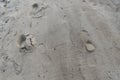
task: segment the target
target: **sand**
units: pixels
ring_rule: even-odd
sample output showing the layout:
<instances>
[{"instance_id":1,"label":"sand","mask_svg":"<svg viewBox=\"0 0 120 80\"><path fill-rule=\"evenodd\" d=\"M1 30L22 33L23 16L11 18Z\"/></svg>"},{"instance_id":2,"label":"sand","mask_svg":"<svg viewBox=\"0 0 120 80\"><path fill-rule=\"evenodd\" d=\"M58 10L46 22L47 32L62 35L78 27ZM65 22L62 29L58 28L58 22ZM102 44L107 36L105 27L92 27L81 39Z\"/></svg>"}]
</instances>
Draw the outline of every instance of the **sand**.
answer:
<instances>
[{"instance_id":1,"label":"sand","mask_svg":"<svg viewBox=\"0 0 120 80\"><path fill-rule=\"evenodd\" d=\"M0 80L119 80L120 78L120 0L0 0Z\"/></svg>"}]
</instances>

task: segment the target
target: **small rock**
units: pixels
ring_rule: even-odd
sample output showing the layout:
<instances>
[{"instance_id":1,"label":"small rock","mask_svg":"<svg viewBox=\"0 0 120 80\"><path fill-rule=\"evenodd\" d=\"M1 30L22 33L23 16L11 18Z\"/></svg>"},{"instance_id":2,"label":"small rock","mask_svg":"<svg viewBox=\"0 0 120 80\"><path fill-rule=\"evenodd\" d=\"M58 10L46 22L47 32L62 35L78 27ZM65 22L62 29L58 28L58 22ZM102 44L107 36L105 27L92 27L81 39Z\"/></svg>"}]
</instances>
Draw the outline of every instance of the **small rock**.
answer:
<instances>
[{"instance_id":1,"label":"small rock","mask_svg":"<svg viewBox=\"0 0 120 80\"><path fill-rule=\"evenodd\" d=\"M92 43L88 42L86 44L86 50L89 52L93 52L95 49L95 47Z\"/></svg>"}]
</instances>

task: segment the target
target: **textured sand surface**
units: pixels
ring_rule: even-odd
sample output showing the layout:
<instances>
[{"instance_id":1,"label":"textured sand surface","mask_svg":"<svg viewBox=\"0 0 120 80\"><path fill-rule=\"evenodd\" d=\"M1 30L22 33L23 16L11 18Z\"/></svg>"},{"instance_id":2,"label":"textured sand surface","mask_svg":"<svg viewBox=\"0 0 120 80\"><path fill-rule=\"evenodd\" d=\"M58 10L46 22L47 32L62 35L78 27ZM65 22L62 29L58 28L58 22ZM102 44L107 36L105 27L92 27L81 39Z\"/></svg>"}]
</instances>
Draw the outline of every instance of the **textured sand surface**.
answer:
<instances>
[{"instance_id":1,"label":"textured sand surface","mask_svg":"<svg viewBox=\"0 0 120 80\"><path fill-rule=\"evenodd\" d=\"M0 80L120 80L120 0L0 0Z\"/></svg>"}]
</instances>

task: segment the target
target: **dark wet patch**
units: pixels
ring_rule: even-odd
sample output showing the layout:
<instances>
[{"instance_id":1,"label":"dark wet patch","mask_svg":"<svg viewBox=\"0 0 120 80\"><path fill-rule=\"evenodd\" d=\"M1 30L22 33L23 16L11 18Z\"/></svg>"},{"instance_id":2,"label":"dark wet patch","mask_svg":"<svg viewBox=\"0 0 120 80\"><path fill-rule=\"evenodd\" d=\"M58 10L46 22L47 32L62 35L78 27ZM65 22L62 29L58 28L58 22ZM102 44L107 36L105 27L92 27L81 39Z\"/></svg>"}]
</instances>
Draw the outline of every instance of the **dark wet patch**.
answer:
<instances>
[{"instance_id":1,"label":"dark wet patch","mask_svg":"<svg viewBox=\"0 0 120 80\"><path fill-rule=\"evenodd\" d=\"M4 22L7 23L8 23L9 19L8 19Z\"/></svg>"},{"instance_id":2,"label":"dark wet patch","mask_svg":"<svg viewBox=\"0 0 120 80\"><path fill-rule=\"evenodd\" d=\"M83 0L83 2L86 2L86 0Z\"/></svg>"},{"instance_id":3,"label":"dark wet patch","mask_svg":"<svg viewBox=\"0 0 120 80\"><path fill-rule=\"evenodd\" d=\"M93 43L89 40L87 40L86 43L88 43L92 44Z\"/></svg>"},{"instance_id":4,"label":"dark wet patch","mask_svg":"<svg viewBox=\"0 0 120 80\"><path fill-rule=\"evenodd\" d=\"M38 77L41 77L39 74Z\"/></svg>"},{"instance_id":5,"label":"dark wet patch","mask_svg":"<svg viewBox=\"0 0 120 80\"><path fill-rule=\"evenodd\" d=\"M20 44L26 40L26 39L25 35L22 34L21 36L20 34L19 43Z\"/></svg>"},{"instance_id":6,"label":"dark wet patch","mask_svg":"<svg viewBox=\"0 0 120 80\"><path fill-rule=\"evenodd\" d=\"M2 72L5 72L7 70L3 69Z\"/></svg>"},{"instance_id":7,"label":"dark wet patch","mask_svg":"<svg viewBox=\"0 0 120 80\"><path fill-rule=\"evenodd\" d=\"M38 4L36 3L35 3L31 6L34 8L38 8Z\"/></svg>"}]
</instances>

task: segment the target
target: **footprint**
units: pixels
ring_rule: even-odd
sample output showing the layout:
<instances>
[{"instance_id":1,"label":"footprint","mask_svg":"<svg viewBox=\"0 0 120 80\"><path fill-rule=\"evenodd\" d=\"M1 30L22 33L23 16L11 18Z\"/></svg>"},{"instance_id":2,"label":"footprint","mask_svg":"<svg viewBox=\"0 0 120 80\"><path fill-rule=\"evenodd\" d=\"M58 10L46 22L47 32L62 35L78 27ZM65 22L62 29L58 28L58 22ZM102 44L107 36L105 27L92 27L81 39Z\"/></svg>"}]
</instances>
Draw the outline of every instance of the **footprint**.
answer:
<instances>
[{"instance_id":1,"label":"footprint","mask_svg":"<svg viewBox=\"0 0 120 80\"><path fill-rule=\"evenodd\" d=\"M39 18L45 15L45 11L48 7L48 5L46 4L41 3L37 4L39 3L34 3L32 6L33 9L32 10L30 14L31 17L34 18Z\"/></svg>"},{"instance_id":2,"label":"footprint","mask_svg":"<svg viewBox=\"0 0 120 80\"><path fill-rule=\"evenodd\" d=\"M16 75L19 75L22 71L22 65L20 65L14 61L13 60L13 65Z\"/></svg>"},{"instance_id":3,"label":"footprint","mask_svg":"<svg viewBox=\"0 0 120 80\"><path fill-rule=\"evenodd\" d=\"M8 55L9 54L4 53L0 53L0 72L6 72L8 67L9 66L11 65L8 63L10 63L10 59Z\"/></svg>"},{"instance_id":4,"label":"footprint","mask_svg":"<svg viewBox=\"0 0 120 80\"><path fill-rule=\"evenodd\" d=\"M22 34L21 36L20 34L20 37L18 41L18 43L19 51L23 53L29 53L33 52L33 51L35 47L35 43L36 45L35 39L31 34L27 34L27 35Z\"/></svg>"}]
</instances>

